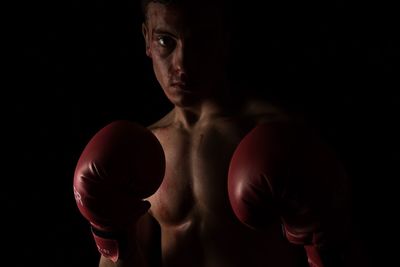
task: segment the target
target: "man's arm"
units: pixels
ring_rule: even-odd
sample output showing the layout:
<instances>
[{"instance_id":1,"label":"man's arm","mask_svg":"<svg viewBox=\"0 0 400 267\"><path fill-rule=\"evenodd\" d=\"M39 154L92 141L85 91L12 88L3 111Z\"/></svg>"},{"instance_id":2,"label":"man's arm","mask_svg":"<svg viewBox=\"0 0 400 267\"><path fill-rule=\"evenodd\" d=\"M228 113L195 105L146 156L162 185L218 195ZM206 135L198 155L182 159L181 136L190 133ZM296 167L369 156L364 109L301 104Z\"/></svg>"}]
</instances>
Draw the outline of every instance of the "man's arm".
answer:
<instances>
[{"instance_id":1,"label":"man's arm","mask_svg":"<svg viewBox=\"0 0 400 267\"><path fill-rule=\"evenodd\" d=\"M122 257L116 262L110 260L103 256L100 259L99 267L125 267L129 266L142 267L157 267L161 266L161 231L158 223L148 212L137 221L136 233L129 234L126 248Z\"/></svg>"},{"instance_id":2,"label":"man's arm","mask_svg":"<svg viewBox=\"0 0 400 267\"><path fill-rule=\"evenodd\" d=\"M138 124L123 120L110 123L95 134L84 149L79 159L75 170L73 184L74 195L78 209L90 224L94 240L101 255L109 260L102 259L101 262L115 262L117 266L145 266L142 254L141 237L145 231L141 230L147 225L143 220L148 216L150 204L146 199L156 191L163 179L165 167L165 157L161 145L153 134L149 130Z\"/></svg>"},{"instance_id":3,"label":"man's arm","mask_svg":"<svg viewBox=\"0 0 400 267\"><path fill-rule=\"evenodd\" d=\"M356 259L353 251L358 245L353 243L353 234L351 200L351 191L349 178L344 168L334 153L312 132L295 125L278 122L268 122L255 127L240 143L233 154L229 169L228 180L229 197L233 210L240 221L254 229L262 229L269 226L273 219L280 218L283 225L285 236L290 243L303 246L308 257L309 267L334 267L361 266L362 260Z\"/></svg>"}]
</instances>

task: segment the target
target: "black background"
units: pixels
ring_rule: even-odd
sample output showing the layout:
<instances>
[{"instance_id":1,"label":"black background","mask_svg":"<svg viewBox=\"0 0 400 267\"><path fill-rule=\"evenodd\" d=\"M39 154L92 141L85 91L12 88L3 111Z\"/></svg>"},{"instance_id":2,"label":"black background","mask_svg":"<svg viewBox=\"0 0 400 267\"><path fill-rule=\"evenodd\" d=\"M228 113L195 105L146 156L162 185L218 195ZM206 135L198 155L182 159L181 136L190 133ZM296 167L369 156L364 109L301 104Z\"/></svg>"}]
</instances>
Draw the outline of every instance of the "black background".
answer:
<instances>
[{"instance_id":1,"label":"black background","mask_svg":"<svg viewBox=\"0 0 400 267\"><path fill-rule=\"evenodd\" d=\"M5 112L3 131L6 135L4 147L5 164L2 190L4 243L7 249L3 256L10 266L97 266L98 255L87 224L76 209L72 189L73 170L80 152L93 134L107 123L117 119L129 119L148 125L171 109L154 79L149 60L145 57L140 25L141 19L138 4L133 1L41 1L19 2L7 25L12 35L4 41L12 45L5 53L13 58L7 68L13 71L3 86L12 96L3 97ZM261 97L272 98L287 108L303 114L316 125L341 156L352 178L354 191L354 212L358 229L373 266L384 266L397 257L388 242L396 241L394 215L398 210L394 202L396 189L395 131L399 84L397 80L399 53L397 20L394 7L384 2L370 4L360 1L326 1L322 4L315 1L286 1L271 4L254 1L244 2L235 8L235 33L233 37L234 60L231 65L237 86L259 93Z\"/></svg>"}]
</instances>

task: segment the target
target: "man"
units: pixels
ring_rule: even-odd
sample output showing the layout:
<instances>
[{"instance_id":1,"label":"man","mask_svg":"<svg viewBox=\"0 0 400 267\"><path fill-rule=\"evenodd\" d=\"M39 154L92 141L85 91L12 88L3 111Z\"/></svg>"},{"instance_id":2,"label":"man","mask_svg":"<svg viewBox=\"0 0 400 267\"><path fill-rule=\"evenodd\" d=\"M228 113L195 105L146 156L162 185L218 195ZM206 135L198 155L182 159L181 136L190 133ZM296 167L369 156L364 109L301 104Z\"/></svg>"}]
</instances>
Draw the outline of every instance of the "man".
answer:
<instances>
[{"instance_id":1,"label":"man","mask_svg":"<svg viewBox=\"0 0 400 267\"><path fill-rule=\"evenodd\" d=\"M220 267L259 266L280 266L284 267L307 266L307 258L311 266L332 266L327 258L302 238L296 239L298 217L275 214L276 207L270 208L260 205L260 201L253 198L259 190L249 185L248 180L260 187L262 200L269 196L264 184L247 175L249 168L240 157L265 157L252 143L252 154L235 156L238 162L232 163L232 157L242 140L258 125L267 125L267 134L260 138L271 138L273 144L282 142L286 148L286 134L296 132L295 127L279 125L291 125L291 119L278 108L253 99L240 97L231 91L226 70L229 42L229 14L224 11L224 1L143 1L145 20L142 26L147 55L152 61L155 75L167 97L174 107L169 113L148 128L158 139L165 157L165 171L162 182L154 182L156 190L147 191L145 203L136 198L135 211L126 204L115 206L116 210L124 210L124 215L118 214L119 225L124 225L124 230L105 226L112 220L101 220L88 214L87 210L80 210L91 222L95 239L101 253L100 266L216 266ZM81 196L89 186L85 179L76 179L76 200L81 203ZM292 153L280 147L269 146L271 158L282 152ZM268 161L253 168L274 169L273 161ZM101 175L97 168L85 167L85 171L97 177ZM154 168L161 168L161 157L157 154L154 158ZM120 152L122 148L118 148L117 158L126 158L129 151ZM83 163L78 163L77 176L84 177L82 169ZM113 139L114 134L103 134L101 138ZM86 153L83 158L91 157L94 148L90 148L91 153ZM146 146L155 143L145 138ZM272 218L265 224L264 215ZM136 128L128 125L122 127L130 128L134 132ZM100 143L108 147L113 142ZM119 223L124 219L131 224ZM108 234L114 231L119 235ZM276 133L268 136L277 129ZM110 201L114 201L114 194Z\"/></svg>"}]
</instances>

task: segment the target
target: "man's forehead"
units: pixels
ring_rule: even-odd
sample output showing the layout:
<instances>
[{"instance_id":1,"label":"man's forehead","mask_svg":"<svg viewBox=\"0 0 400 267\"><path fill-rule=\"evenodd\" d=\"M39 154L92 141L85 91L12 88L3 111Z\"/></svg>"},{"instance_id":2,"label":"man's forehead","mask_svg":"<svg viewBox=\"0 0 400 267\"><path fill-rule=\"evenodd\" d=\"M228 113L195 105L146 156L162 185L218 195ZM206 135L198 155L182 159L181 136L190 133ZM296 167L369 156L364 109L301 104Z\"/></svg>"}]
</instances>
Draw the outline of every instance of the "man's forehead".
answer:
<instances>
[{"instance_id":1,"label":"man's forehead","mask_svg":"<svg viewBox=\"0 0 400 267\"><path fill-rule=\"evenodd\" d=\"M155 3L153 2L148 5L147 12L147 19L149 24L154 27L161 27L172 28L178 31L183 31L187 29L195 30L196 29L201 30L202 28L205 29L216 26L217 22L220 18L216 10L201 4L197 7L197 6L193 4L189 5L181 5L177 6L173 5L166 5L159 3Z\"/></svg>"},{"instance_id":2,"label":"man's forehead","mask_svg":"<svg viewBox=\"0 0 400 267\"><path fill-rule=\"evenodd\" d=\"M180 13L178 9L158 3L151 3L148 5L147 12L147 18L148 22L154 24L158 25L161 24L165 24L173 26L174 25L178 25L182 23L182 18Z\"/></svg>"}]
</instances>

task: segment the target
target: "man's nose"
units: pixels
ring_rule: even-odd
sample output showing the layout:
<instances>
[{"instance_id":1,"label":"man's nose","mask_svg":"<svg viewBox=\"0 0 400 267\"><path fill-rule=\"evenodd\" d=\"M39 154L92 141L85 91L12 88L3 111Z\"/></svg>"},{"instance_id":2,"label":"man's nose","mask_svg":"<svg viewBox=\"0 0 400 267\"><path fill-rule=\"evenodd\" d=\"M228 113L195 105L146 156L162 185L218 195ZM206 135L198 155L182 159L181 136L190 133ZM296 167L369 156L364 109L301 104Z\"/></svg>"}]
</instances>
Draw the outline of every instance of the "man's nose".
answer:
<instances>
[{"instance_id":1,"label":"man's nose","mask_svg":"<svg viewBox=\"0 0 400 267\"><path fill-rule=\"evenodd\" d=\"M185 59L186 55L185 54L184 47L181 43L177 48L174 54L173 63L174 69L176 73L184 73L185 71Z\"/></svg>"},{"instance_id":2,"label":"man's nose","mask_svg":"<svg viewBox=\"0 0 400 267\"><path fill-rule=\"evenodd\" d=\"M190 67L191 61L193 61L193 57L191 54L190 47L183 43L177 47L176 52L174 56L174 69L177 74L182 75L187 75L189 71Z\"/></svg>"}]
</instances>

